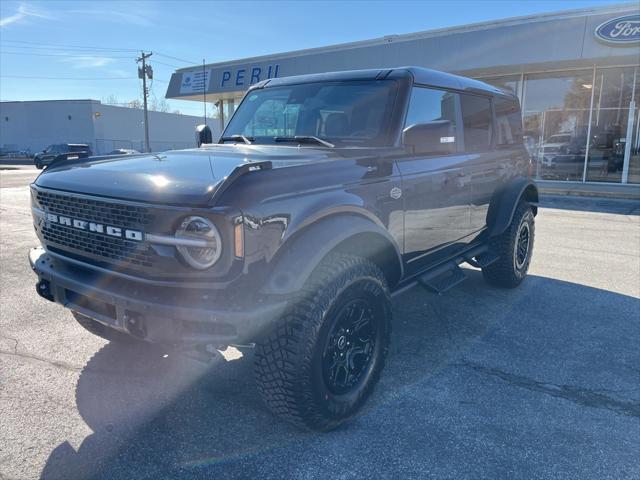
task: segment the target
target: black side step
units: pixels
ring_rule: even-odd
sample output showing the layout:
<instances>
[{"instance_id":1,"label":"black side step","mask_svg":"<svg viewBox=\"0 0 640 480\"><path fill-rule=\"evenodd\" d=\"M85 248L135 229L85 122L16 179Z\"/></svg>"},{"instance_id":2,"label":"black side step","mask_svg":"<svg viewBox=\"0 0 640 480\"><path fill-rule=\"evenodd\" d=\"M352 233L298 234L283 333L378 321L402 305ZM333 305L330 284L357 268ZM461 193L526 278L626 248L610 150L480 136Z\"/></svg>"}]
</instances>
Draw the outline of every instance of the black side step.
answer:
<instances>
[{"instance_id":1,"label":"black side step","mask_svg":"<svg viewBox=\"0 0 640 480\"><path fill-rule=\"evenodd\" d=\"M488 251L474 257L469 256L465 257L465 261L469 264L476 268L483 268L495 262L499 259L499 256L494 253Z\"/></svg>"},{"instance_id":2,"label":"black side step","mask_svg":"<svg viewBox=\"0 0 640 480\"><path fill-rule=\"evenodd\" d=\"M427 273L418 278L418 282L424 287L433 292L438 294L442 294L460 283L466 279L464 272L456 263L450 263L432 272Z\"/></svg>"}]
</instances>

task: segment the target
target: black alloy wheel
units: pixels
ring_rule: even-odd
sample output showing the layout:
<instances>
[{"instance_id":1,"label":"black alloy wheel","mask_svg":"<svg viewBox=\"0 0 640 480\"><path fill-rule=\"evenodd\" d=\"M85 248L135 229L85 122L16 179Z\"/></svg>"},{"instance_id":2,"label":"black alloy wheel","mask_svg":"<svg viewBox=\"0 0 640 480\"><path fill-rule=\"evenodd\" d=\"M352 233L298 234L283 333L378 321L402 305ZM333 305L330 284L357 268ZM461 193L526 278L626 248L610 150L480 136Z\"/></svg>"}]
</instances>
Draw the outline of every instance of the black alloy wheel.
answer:
<instances>
[{"instance_id":1,"label":"black alloy wheel","mask_svg":"<svg viewBox=\"0 0 640 480\"><path fill-rule=\"evenodd\" d=\"M332 253L316 269L281 320L267 337L257 342L254 360L256 383L261 397L273 413L298 426L312 430L325 431L335 428L356 414L362 407L378 382L388 351L391 327L391 304L389 290L383 273L373 262L361 257Z\"/></svg>"},{"instance_id":2,"label":"black alloy wheel","mask_svg":"<svg viewBox=\"0 0 640 480\"><path fill-rule=\"evenodd\" d=\"M322 358L323 377L327 389L336 395L343 394L354 388L363 378L370 364L375 349L378 332L375 324L376 320L370 304L363 299L355 299L343 306L337 315L325 343Z\"/></svg>"}]
</instances>

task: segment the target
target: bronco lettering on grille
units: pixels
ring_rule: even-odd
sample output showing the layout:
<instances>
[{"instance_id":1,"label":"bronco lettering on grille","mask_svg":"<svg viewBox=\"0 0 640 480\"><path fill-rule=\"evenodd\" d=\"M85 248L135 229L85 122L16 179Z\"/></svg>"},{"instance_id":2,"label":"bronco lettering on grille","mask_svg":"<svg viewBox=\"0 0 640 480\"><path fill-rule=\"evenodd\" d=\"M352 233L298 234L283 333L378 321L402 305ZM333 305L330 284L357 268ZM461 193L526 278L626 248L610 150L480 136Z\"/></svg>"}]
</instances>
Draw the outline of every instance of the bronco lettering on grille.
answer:
<instances>
[{"instance_id":1,"label":"bronco lettering on grille","mask_svg":"<svg viewBox=\"0 0 640 480\"><path fill-rule=\"evenodd\" d=\"M47 213L46 218L46 222L69 226L81 230L83 230L95 233L102 233L112 237L123 238L128 240L139 241L143 241L143 233L137 230L123 229L118 227L91 222L50 213Z\"/></svg>"}]
</instances>

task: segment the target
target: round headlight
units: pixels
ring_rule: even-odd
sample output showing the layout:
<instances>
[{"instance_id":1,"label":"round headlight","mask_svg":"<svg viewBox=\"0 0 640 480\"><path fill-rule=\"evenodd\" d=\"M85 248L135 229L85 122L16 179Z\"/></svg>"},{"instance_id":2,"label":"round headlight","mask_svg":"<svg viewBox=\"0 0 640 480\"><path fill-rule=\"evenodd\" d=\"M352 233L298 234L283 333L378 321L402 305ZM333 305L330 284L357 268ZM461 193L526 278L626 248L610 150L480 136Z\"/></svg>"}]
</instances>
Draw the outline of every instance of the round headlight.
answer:
<instances>
[{"instance_id":1,"label":"round headlight","mask_svg":"<svg viewBox=\"0 0 640 480\"><path fill-rule=\"evenodd\" d=\"M196 269L201 270L209 268L216 263L220 257L222 248L220 234L212 222L204 217L196 216L191 216L184 219L178 228L175 235L177 240L177 249L187 264Z\"/></svg>"}]
</instances>

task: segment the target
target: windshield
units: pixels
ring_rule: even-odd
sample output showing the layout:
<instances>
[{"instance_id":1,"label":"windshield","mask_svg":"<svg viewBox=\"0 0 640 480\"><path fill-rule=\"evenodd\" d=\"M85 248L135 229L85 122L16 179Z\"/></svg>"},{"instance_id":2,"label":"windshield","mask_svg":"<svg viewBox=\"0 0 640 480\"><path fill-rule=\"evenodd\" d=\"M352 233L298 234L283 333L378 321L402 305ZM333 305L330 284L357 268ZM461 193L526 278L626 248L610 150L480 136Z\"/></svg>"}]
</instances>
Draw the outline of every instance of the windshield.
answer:
<instances>
[{"instance_id":1,"label":"windshield","mask_svg":"<svg viewBox=\"0 0 640 480\"><path fill-rule=\"evenodd\" d=\"M286 141L296 142L295 137L316 137L337 145L353 145L381 146L391 144L389 120L397 90L396 82L387 80L383 81L373 81L324 82L258 89L248 93L230 122L223 135L223 139L235 136L243 136L255 143L272 143Z\"/></svg>"}]
</instances>

